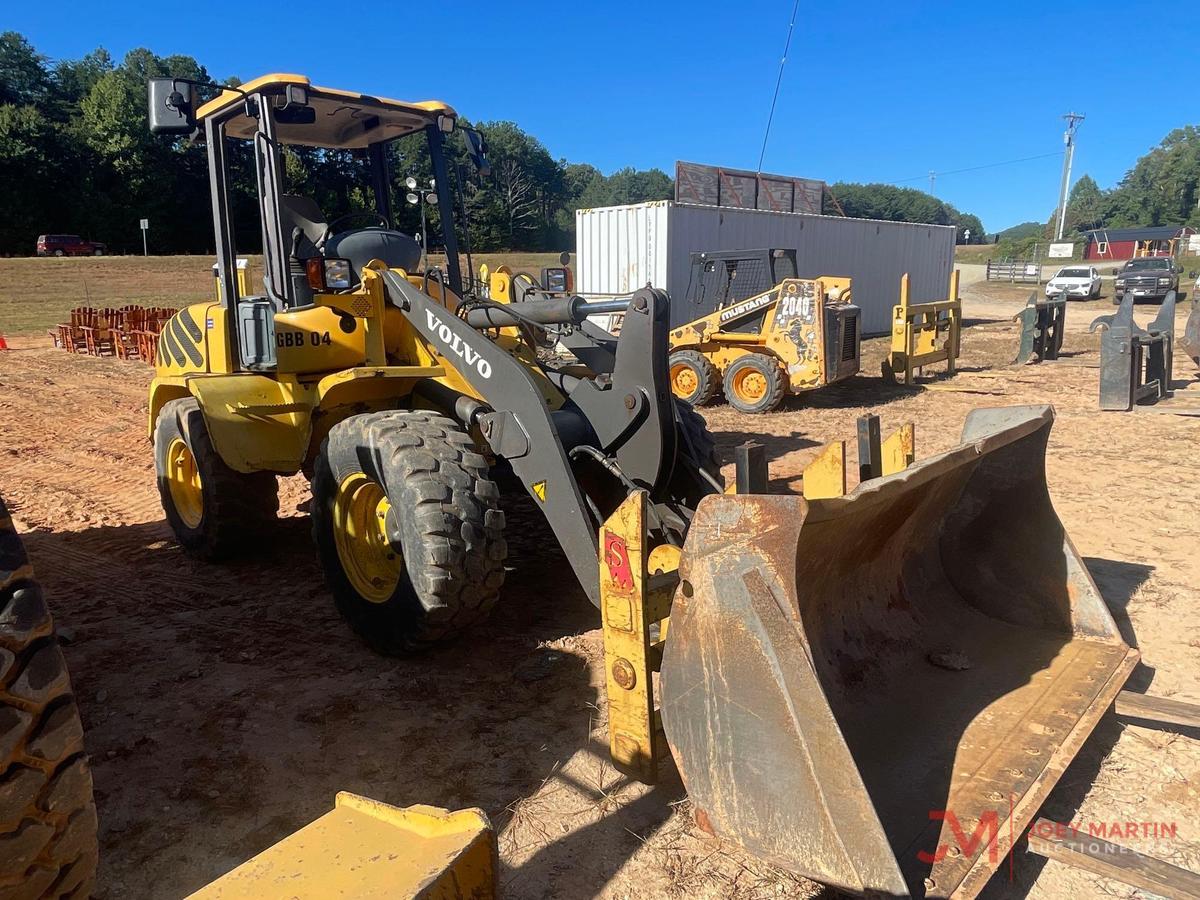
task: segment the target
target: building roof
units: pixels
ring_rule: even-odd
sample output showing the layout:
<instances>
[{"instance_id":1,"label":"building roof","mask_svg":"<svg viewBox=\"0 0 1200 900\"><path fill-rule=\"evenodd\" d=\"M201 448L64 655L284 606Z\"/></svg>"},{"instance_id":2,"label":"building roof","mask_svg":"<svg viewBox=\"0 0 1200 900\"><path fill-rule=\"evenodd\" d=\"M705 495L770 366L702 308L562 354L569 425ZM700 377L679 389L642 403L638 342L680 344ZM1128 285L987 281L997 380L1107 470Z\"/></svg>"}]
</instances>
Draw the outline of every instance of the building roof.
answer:
<instances>
[{"instance_id":1,"label":"building roof","mask_svg":"<svg viewBox=\"0 0 1200 900\"><path fill-rule=\"evenodd\" d=\"M1099 241L1117 242L1143 240L1167 240L1194 233L1194 229L1180 226L1156 226L1152 227L1116 228L1093 229L1085 232L1092 240Z\"/></svg>"},{"instance_id":2,"label":"building roof","mask_svg":"<svg viewBox=\"0 0 1200 900\"><path fill-rule=\"evenodd\" d=\"M215 98L201 105L197 111L197 118L201 120L222 112L239 109L226 123L226 133L233 137L253 139L258 123L235 106L246 94L282 95L290 84L306 89L309 105L316 111L316 122L309 124L278 124L278 132L281 143L344 149L361 148L381 140L387 140L417 131L436 121L440 115L455 116L453 108L439 101L406 102L312 85L306 76L292 74L273 74L257 78L234 89L225 89Z\"/></svg>"}]
</instances>

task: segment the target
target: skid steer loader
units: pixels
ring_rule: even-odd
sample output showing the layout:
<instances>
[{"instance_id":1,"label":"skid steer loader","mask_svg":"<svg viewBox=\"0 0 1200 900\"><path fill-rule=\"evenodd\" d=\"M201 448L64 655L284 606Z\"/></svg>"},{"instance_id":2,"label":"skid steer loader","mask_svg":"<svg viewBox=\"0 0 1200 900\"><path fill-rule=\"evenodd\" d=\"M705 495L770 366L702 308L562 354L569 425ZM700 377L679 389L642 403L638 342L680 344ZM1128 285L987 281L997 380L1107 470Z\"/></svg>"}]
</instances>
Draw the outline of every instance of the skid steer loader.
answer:
<instances>
[{"instance_id":1,"label":"skid steer loader","mask_svg":"<svg viewBox=\"0 0 1200 900\"><path fill-rule=\"evenodd\" d=\"M814 279L796 278L796 251L775 249L692 253L691 275L684 309L703 309L705 314L681 324L671 323L671 386L676 396L693 405L705 405L722 392L730 405L744 413L764 413L776 409L787 395L814 390L856 374L860 367L859 309L851 303L850 278L825 276ZM678 309L673 312L673 320L680 317Z\"/></svg>"},{"instance_id":2,"label":"skid steer loader","mask_svg":"<svg viewBox=\"0 0 1200 900\"><path fill-rule=\"evenodd\" d=\"M1124 643L1051 507L1043 473L1049 409L980 412L968 420L961 447L836 497L775 496L724 491L711 437L692 408L671 396L667 296L647 287L622 300L589 303L567 293L480 298L462 289L444 144L459 129L453 109L439 102L407 103L314 86L300 75L271 75L200 101L201 85L174 78L149 82L150 127L162 134L203 134L209 161L221 299L182 310L165 328L148 410L159 487L167 517L183 547L212 559L251 543L276 510L275 474L311 474L313 536L329 588L346 620L371 645L387 653L417 651L482 619L500 595L506 549L495 475L517 481L544 513L585 593L603 614L613 759L645 779L670 747L705 827L782 865L827 883L866 893L973 896L998 864L987 844L943 851L951 829L974 829L1003 808L1019 828L1055 782L1137 659ZM359 152L369 160L377 225L339 231L312 200L285 193L281 151L288 144ZM420 246L392 228L387 142L423 133L433 163L447 267L417 273ZM251 142L266 269L261 294L239 289L230 203L230 140ZM536 328L551 329L578 362L555 368L534 352ZM588 322L590 314L624 312L617 339ZM482 140L465 132L475 164L486 171Z\"/></svg>"}]
</instances>

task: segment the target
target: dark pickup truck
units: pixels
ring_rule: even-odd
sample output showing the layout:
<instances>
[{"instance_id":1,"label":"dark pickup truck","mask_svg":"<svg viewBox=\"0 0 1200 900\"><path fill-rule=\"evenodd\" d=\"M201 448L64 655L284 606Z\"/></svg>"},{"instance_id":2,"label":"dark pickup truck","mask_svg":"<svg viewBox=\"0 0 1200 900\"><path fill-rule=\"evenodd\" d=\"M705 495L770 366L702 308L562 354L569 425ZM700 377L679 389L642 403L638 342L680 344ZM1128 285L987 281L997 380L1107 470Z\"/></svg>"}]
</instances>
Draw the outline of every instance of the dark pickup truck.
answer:
<instances>
[{"instance_id":1,"label":"dark pickup truck","mask_svg":"<svg viewBox=\"0 0 1200 900\"><path fill-rule=\"evenodd\" d=\"M1160 258L1137 258L1129 261L1117 271L1113 299L1114 305L1119 304L1127 292L1132 293L1136 299L1156 300L1164 298L1170 291L1178 289L1180 269L1170 257Z\"/></svg>"}]
</instances>

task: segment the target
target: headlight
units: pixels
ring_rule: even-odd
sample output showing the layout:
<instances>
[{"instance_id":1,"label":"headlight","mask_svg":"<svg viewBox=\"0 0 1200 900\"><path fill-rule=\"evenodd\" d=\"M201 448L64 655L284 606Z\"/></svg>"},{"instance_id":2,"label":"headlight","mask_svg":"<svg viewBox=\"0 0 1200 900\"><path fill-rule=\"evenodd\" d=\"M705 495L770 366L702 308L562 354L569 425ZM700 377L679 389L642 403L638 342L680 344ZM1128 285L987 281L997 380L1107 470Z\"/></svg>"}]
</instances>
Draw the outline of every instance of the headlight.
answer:
<instances>
[{"instance_id":1,"label":"headlight","mask_svg":"<svg viewBox=\"0 0 1200 900\"><path fill-rule=\"evenodd\" d=\"M337 290L349 289L352 285L352 269L350 260L341 258L326 258L316 257L305 261L306 274L309 285L314 291Z\"/></svg>"},{"instance_id":2,"label":"headlight","mask_svg":"<svg viewBox=\"0 0 1200 900\"><path fill-rule=\"evenodd\" d=\"M1158 285L1163 286L1170 285L1171 281L1170 277L1158 277Z\"/></svg>"},{"instance_id":3,"label":"headlight","mask_svg":"<svg viewBox=\"0 0 1200 900\"><path fill-rule=\"evenodd\" d=\"M1125 283L1124 279L1117 279L1115 283L1118 288L1122 287L1126 284Z\"/></svg>"}]
</instances>

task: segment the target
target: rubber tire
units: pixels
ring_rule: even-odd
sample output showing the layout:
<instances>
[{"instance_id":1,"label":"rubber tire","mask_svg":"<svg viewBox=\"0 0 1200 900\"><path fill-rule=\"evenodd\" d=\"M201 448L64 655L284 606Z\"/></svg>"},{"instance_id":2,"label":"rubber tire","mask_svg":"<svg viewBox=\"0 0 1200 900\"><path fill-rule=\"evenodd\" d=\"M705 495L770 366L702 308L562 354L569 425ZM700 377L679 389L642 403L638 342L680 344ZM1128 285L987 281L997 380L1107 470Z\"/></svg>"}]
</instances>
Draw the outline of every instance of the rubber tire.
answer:
<instances>
[{"instance_id":1,"label":"rubber tire","mask_svg":"<svg viewBox=\"0 0 1200 900\"><path fill-rule=\"evenodd\" d=\"M697 380L697 389L692 396L675 395L678 399L694 406L703 406L715 399L721 388L720 374L715 365L702 353L692 350L682 350L671 353L669 359L669 371L674 369L677 365L686 365L695 372ZM674 384L672 378L672 390L674 393Z\"/></svg>"},{"instance_id":2,"label":"rubber tire","mask_svg":"<svg viewBox=\"0 0 1200 900\"><path fill-rule=\"evenodd\" d=\"M278 510L278 481L271 472L240 473L227 466L215 450L197 400L191 397L167 402L160 411L155 425L154 448L156 476L161 502L167 519L181 546L192 555L207 561L218 561L244 553L274 529ZM202 483L203 513L199 525L193 528L184 522L175 508L165 476L167 450L175 437L182 437L195 459Z\"/></svg>"},{"instance_id":3,"label":"rubber tire","mask_svg":"<svg viewBox=\"0 0 1200 900\"><path fill-rule=\"evenodd\" d=\"M708 427L705 418L691 406L685 402L676 400L676 406L680 436L680 451L719 481L723 481L721 473L722 466L715 439Z\"/></svg>"},{"instance_id":4,"label":"rubber tire","mask_svg":"<svg viewBox=\"0 0 1200 900\"><path fill-rule=\"evenodd\" d=\"M706 472L723 488L724 480L721 471L721 463L715 440L703 416L687 403L676 398L675 404L678 430L677 454L684 459L682 473L679 461L672 476L670 492L672 497L683 502L693 510L702 497L714 492L713 486L709 485L697 491L692 474L687 470L694 466Z\"/></svg>"},{"instance_id":5,"label":"rubber tire","mask_svg":"<svg viewBox=\"0 0 1200 900\"><path fill-rule=\"evenodd\" d=\"M93 251L93 256L100 257L104 255L104 251L99 249L97 249Z\"/></svg>"},{"instance_id":6,"label":"rubber tire","mask_svg":"<svg viewBox=\"0 0 1200 900\"><path fill-rule=\"evenodd\" d=\"M65 252L60 249L56 250L55 250L53 255L56 257L63 257Z\"/></svg>"},{"instance_id":7,"label":"rubber tire","mask_svg":"<svg viewBox=\"0 0 1200 900\"><path fill-rule=\"evenodd\" d=\"M97 822L89 761L84 751L83 731L69 676L50 614L4 504L0 499L0 767L0 885L0 897L89 897L94 887L98 857Z\"/></svg>"},{"instance_id":8,"label":"rubber tire","mask_svg":"<svg viewBox=\"0 0 1200 900\"><path fill-rule=\"evenodd\" d=\"M759 414L773 411L781 404L787 392L787 379L782 367L775 359L759 353L747 353L733 362L725 371L723 385L725 397L729 405L740 412L751 414ZM747 403L739 398L733 388L734 381L738 373L748 368L757 371L766 378L768 387L763 397L754 403Z\"/></svg>"},{"instance_id":9,"label":"rubber tire","mask_svg":"<svg viewBox=\"0 0 1200 900\"><path fill-rule=\"evenodd\" d=\"M372 648L387 655L409 655L449 640L486 619L499 597L505 574L504 514L499 508L499 493L484 457L475 452L473 439L449 418L427 411L386 411L353 416L333 426L317 458L312 485L313 535L326 579L338 609L352 629ZM355 472L362 472L382 487L392 507L387 522L389 542L401 554L405 567L394 595L384 603L373 603L360 595L342 570L333 531L333 507L339 483Z\"/></svg>"}]
</instances>

